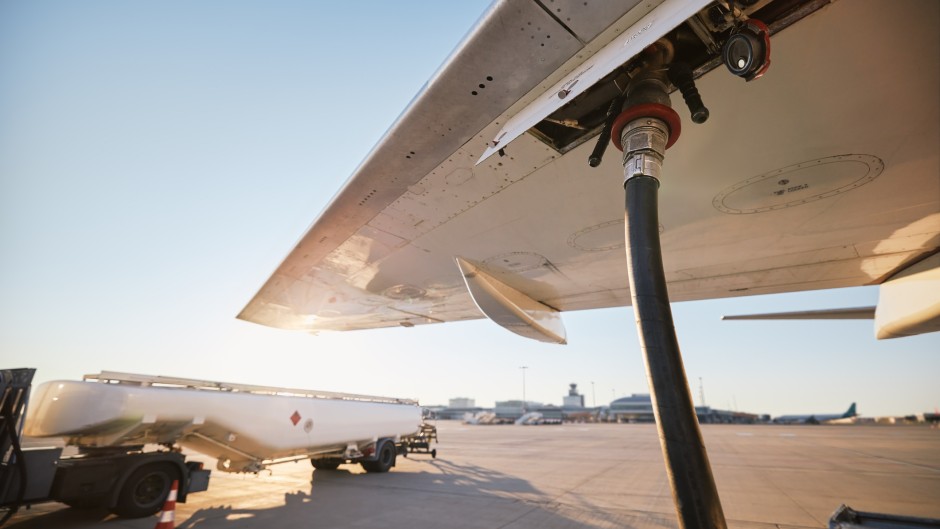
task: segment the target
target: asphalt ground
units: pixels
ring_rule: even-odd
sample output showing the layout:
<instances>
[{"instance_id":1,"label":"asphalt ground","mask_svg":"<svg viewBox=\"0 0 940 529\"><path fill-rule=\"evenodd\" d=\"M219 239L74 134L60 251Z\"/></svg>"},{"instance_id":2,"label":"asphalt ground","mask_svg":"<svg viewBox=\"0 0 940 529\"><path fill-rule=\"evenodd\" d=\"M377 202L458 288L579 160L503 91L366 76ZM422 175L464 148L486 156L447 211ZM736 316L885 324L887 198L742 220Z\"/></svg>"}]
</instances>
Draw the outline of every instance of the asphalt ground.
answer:
<instances>
[{"instance_id":1,"label":"asphalt ground","mask_svg":"<svg viewBox=\"0 0 940 529\"><path fill-rule=\"evenodd\" d=\"M437 459L422 454L398 459L398 466L387 474L365 474L358 465L342 465L338 471L314 471L307 461L278 465L258 475L225 474L214 470L208 491L191 495L187 504L176 504L175 527L187 529L320 528L494 529L615 528L667 528L678 527L654 425L574 424L547 426L471 426L441 420ZM858 510L940 518L940 430L921 426L851 426L703 425L703 432L729 528L825 528L832 512L843 502ZM133 520L120 519L102 510L78 510L47 502L18 513L6 526L19 529L154 528L157 516ZM215 460L195 455L213 469Z\"/></svg>"}]
</instances>

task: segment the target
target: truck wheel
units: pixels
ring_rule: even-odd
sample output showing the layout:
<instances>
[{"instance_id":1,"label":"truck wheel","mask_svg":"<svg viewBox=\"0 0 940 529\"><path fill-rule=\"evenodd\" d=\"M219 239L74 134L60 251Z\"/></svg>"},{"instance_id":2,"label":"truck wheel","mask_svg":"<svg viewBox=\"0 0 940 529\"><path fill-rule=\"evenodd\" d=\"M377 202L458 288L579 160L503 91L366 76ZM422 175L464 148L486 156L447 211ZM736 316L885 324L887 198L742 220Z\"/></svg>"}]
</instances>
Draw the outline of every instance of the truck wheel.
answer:
<instances>
[{"instance_id":1,"label":"truck wheel","mask_svg":"<svg viewBox=\"0 0 940 529\"><path fill-rule=\"evenodd\" d=\"M135 470L125 482L120 492L117 503L112 512L123 517L138 518L152 515L160 511L170 491L173 481L179 479L178 469L166 464L149 464Z\"/></svg>"},{"instance_id":2,"label":"truck wheel","mask_svg":"<svg viewBox=\"0 0 940 529\"><path fill-rule=\"evenodd\" d=\"M364 461L360 464L368 473L382 473L387 472L395 465L396 457L396 450L393 442L387 441L380 446L376 461Z\"/></svg>"},{"instance_id":3,"label":"truck wheel","mask_svg":"<svg viewBox=\"0 0 940 529\"><path fill-rule=\"evenodd\" d=\"M310 461L312 466L317 470L336 470L342 461L338 459L311 459Z\"/></svg>"}]
</instances>

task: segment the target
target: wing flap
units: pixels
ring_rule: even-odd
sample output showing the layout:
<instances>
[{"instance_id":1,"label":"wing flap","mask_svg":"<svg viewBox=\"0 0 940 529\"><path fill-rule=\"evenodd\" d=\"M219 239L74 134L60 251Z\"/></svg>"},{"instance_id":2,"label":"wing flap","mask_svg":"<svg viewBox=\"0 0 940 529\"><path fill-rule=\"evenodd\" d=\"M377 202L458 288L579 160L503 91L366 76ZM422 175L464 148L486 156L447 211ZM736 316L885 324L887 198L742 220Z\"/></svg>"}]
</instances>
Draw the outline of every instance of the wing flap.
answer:
<instances>
[{"instance_id":1,"label":"wing flap","mask_svg":"<svg viewBox=\"0 0 940 529\"><path fill-rule=\"evenodd\" d=\"M830 320L853 319L874 319L875 313L875 306L867 307L827 309L804 311L739 315L723 316L721 320Z\"/></svg>"}]
</instances>

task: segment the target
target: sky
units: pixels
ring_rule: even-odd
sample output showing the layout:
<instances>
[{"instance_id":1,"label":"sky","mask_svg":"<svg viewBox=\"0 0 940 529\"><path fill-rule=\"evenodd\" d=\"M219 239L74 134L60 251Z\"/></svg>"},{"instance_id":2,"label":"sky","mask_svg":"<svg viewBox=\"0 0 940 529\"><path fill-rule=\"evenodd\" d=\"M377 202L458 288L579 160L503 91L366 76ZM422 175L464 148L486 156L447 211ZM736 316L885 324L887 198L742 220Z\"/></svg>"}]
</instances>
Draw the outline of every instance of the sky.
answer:
<instances>
[{"instance_id":1,"label":"sky","mask_svg":"<svg viewBox=\"0 0 940 529\"><path fill-rule=\"evenodd\" d=\"M529 400L559 405L570 383L577 383L589 406L648 389L631 308L564 313L570 344L561 347L527 340L486 321L313 335L266 328L235 318L361 161L486 9L484 0L364 2L170 0L158 2L6 0L0 8L0 367L36 367L36 381L71 379L105 370L415 398L425 405L446 404L449 398L470 397L482 406L523 396ZM721 322L720 315L875 305L877 288L860 288L673 304L674 316L694 400L714 407L769 414L843 411L855 400L863 416L921 413L940 407L940 334L876 342L870 321L790 322Z\"/></svg>"}]
</instances>

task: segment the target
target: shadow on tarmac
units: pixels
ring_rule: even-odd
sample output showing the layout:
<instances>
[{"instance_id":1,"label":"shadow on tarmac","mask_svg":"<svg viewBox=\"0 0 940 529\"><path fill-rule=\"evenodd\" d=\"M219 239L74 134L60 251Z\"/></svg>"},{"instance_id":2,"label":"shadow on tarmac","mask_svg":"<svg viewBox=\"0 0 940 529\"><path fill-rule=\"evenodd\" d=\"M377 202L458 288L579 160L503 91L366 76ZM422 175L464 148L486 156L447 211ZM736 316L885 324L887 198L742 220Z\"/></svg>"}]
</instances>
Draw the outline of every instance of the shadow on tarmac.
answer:
<instances>
[{"instance_id":1,"label":"shadow on tarmac","mask_svg":"<svg viewBox=\"0 0 940 529\"><path fill-rule=\"evenodd\" d=\"M94 525L105 525L109 519L117 519L117 517L111 514L107 509L101 508L78 509L72 508L59 509L51 512L42 513L23 507L3 528L30 529L44 529L54 527L58 529L84 528Z\"/></svg>"},{"instance_id":2,"label":"shadow on tarmac","mask_svg":"<svg viewBox=\"0 0 940 529\"><path fill-rule=\"evenodd\" d=\"M283 504L271 506L276 497L277 482L269 482L257 490L257 500L245 500L243 493L237 503L211 505L197 509L187 516L177 511L176 529L334 528L339 527L374 528L412 527L417 528L501 528L512 529L577 526L587 528L608 527L583 519L589 512L566 509L526 480L477 465L457 463L439 459L429 461L409 459L413 463L384 474L355 473L344 467L334 471L313 471L309 485L298 486L297 482L284 483ZM26 511L15 518L8 527L19 529L83 529L91 527L150 529L156 522L156 516L139 519L121 519L102 509L80 509L66 508L44 513ZM200 503L199 496L193 496L190 505Z\"/></svg>"},{"instance_id":3,"label":"shadow on tarmac","mask_svg":"<svg viewBox=\"0 0 940 529\"><path fill-rule=\"evenodd\" d=\"M309 490L296 490L284 493L284 505L277 507L255 508L228 506L216 506L199 509L178 525L176 529L205 529L219 527L242 529L267 527L292 528L346 527L369 528L410 527L419 528L487 528L564 527L575 526L589 528L600 526L572 519L557 511L558 505L525 480L475 465L458 464L442 460L422 462L420 467L380 474L354 473L342 468L334 471L314 471ZM426 463L430 469L421 470Z\"/></svg>"}]
</instances>

